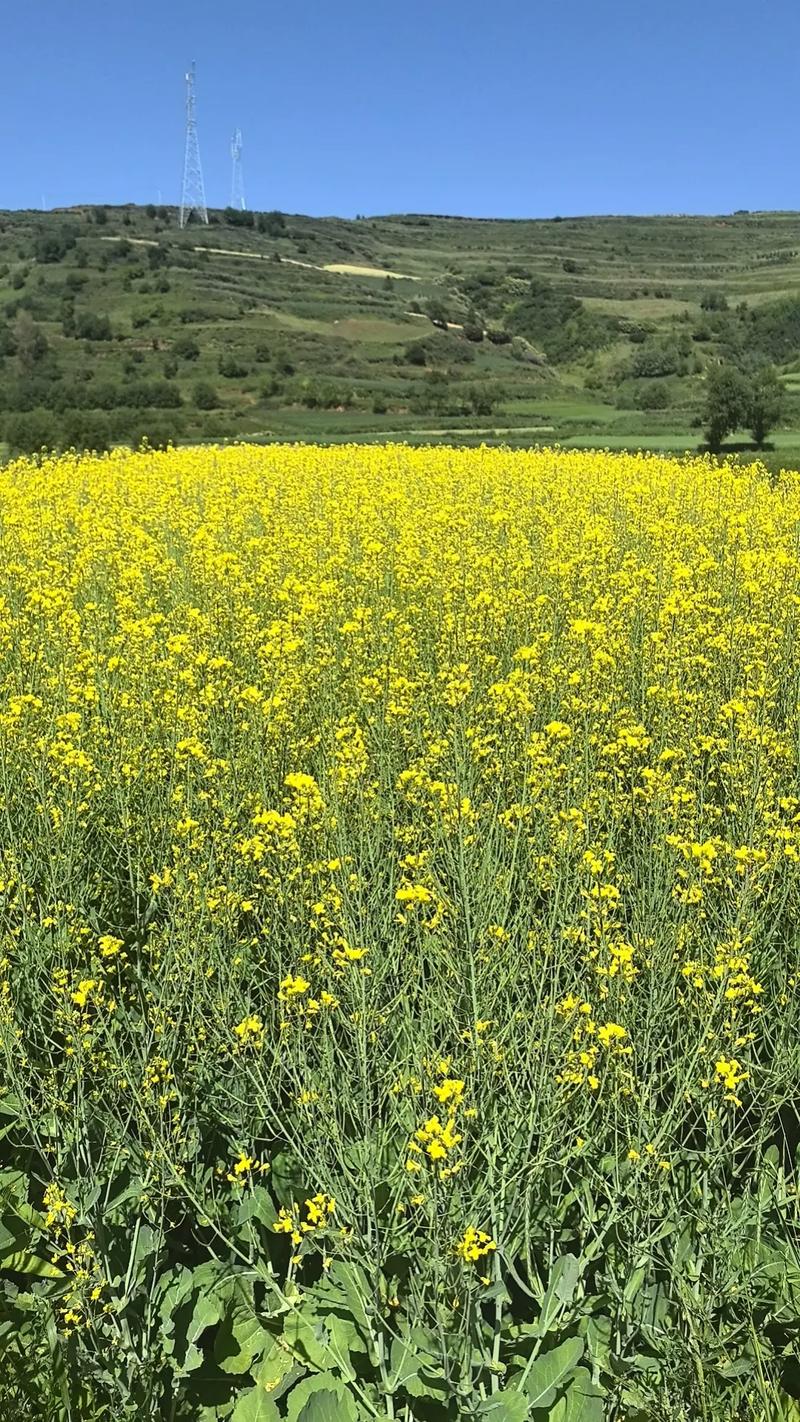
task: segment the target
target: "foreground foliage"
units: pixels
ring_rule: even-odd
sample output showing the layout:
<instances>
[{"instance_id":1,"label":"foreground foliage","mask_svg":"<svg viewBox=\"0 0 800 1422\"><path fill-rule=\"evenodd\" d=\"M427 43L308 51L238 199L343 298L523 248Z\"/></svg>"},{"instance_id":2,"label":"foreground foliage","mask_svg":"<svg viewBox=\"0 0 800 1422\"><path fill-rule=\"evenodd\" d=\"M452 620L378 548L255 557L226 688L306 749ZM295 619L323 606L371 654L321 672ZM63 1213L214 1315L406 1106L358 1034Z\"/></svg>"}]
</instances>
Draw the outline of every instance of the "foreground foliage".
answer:
<instances>
[{"instance_id":1,"label":"foreground foliage","mask_svg":"<svg viewBox=\"0 0 800 1422\"><path fill-rule=\"evenodd\" d=\"M441 1419L794 1418L799 1415L798 1011L800 483L707 463L589 454L239 447L12 464L0 475L2 751L0 1209L0 1396L11 1416L285 1419Z\"/></svg>"}]
</instances>

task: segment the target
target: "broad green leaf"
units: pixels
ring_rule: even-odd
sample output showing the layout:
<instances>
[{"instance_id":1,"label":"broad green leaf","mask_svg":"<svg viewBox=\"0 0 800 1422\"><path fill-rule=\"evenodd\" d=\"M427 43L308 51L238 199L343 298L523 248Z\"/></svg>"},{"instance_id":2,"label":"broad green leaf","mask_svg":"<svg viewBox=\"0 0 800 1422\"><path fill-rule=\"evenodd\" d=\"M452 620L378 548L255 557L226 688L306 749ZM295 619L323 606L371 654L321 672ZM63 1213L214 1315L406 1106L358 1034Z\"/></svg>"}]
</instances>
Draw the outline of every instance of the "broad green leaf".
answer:
<instances>
[{"instance_id":1,"label":"broad green leaf","mask_svg":"<svg viewBox=\"0 0 800 1422\"><path fill-rule=\"evenodd\" d=\"M674 1243L673 1258L677 1270L681 1270L686 1262L690 1259L694 1250L696 1241L692 1221L687 1220L677 1234Z\"/></svg>"},{"instance_id":2,"label":"broad green leaf","mask_svg":"<svg viewBox=\"0 0 800 1422\"><path fill-rule=\"evenodd\" d=\"M284 1325L283 1335L289 1345L315 1368L326 1370L330 1365L332 1360L327 1344L327 1332L319 1320L313 1315L309 1316L296 1312L287 1315Z\"/></svg>"},{"instance_id":3,"label":"broad green leaf","mask_svg":"<svg viewBox=\"0 0 800 1422\"><path fill-rule=\"evenodd\" d=\"M250 1307L245 1302L239 1302L228 1308L215 1335L213 1355L215 1361L222 1371L235 1376L250 1371L254 1359L265 1347L270 1337Z\"/></svg>"},{"instance_id":4,"label":"broad green leaf","mask_svg":"<svg viewBox=\"0 0 800 1422\"><path fill-rule=\"evenodd\" d=\"M412 1329L408 1339L393 1344L391 1358L394 1367L395 1347L405 1347L404 1385L407 1392L414 1397L434 1399L440 1403L447 1398L444 1370L442 1366L439 1340L426 1328L418 1326ZM410 1361L412 1357L416 1360L416 1366L412 1372Z\"/></svg>"},{"instance_id":5,"label":"broad green leaf","mask_svg":"<svg viewBox=\"0 0 800 1422\"><path fill-rule=\"evenodd\" d=\"M182 1377L192 1372L203 1364L204 1360L203 1351L194 1343L187 1343L181 1359L176 1356L177 1365L176 1370L177 1376Z\"/></svg>"},{"instance_id":6,"label":"broad green leaf","mask_svg":"<svg viewBox=\"0 0 800 1422\"><path fill-rule=\"evenodd\" d=\"M132 1198L140 1195L143 1187L141 1178L124 1169L110 1183L107 1189L104 1205L104 1212L108 1215Z\"/></svg>"},{"instance_id":7,"label":"broad green leaf","mask_svg":"<svg viewBox=\"0 0 800 1422\"><path fill-rule=\"evenodd\" d=\"M669 1297L662 1283L651 1280L643 1288L637 1300L634 1315L641 1324L643 1339L656 1351L660 1351L661 1342L665 1334L675 1327L675 1317L671 1310Z\"/></svg>"},{"instance_id":8,"label":"broad green leaf","mask_svg":"<svg viewBox=\"0 0 800 1422\"><path fill-rule=\"evenodd\" d=\"M610 1351L613 1328L612 1320L606 1315L593 1315L587 1321L585 1331L587 1352L593 1364L598 1368L607 1370L609 1363Z\"/></svg>"},{"instance_id":9,"label":"broad green leaf","mask_svg":"<svg viewBox=\"0 0 800 1422\"><path fill-rule=\"evenodd\" d=\"M276 1209L270 1193L264 1186L259 1184L251 1187L247 1193L243 1195L238 1207L237 1214L238 1222L243 1225L254 1220L269 1228L275 1223L277 1216Z\"/></svg>"},{"instance_id":10,"label":"broad green leaf","mask_svg":"<svg viewBox=\"0 0 800 1422\"><path fill-rule=\"evenodd\" d=\"M733 1361L726 1364L718 1364L714 1370L719 1376L727 1380L734 1380L754 1372L754 1365L752 1357L742 1356Z\"/></svg>"},{"instance_id":11,"label":"broad green leaf","mask_svg":"<svg viewBox=\"0 0 800 1422\"><path fill-rule=\"evenodd\" d=\"M343 1288L352 1317L357 1326L369 1337L372 1331L364 1300L370 1298L370 1287L364 1271L356 1264L336 1260L331 1266L330 1273L338 1284Z\"/></svg>"},{"instance_id":12,"label":"broad green leaf","mask_svg":"<svg viewBox=\"0 0 800 1422\"><path fill-rule=\"evenodd\" d=\"M280 1340L275 1339L269 1349L263 1353L251 1370L251 1374L255 1383L277 1397L285 1389L281 1385L294 1368L300 1371L291 1353L282 1345Z\"/></svg>"},{"instance_id":13,"label":"broad green leaf","mask_svg":"<svg viewBox=\"0 0 800 1422\"><path fill-rule=\"evenodd\" d=\"M241 1394L231 1415L231 1422L280 1422L280 1416L276 1404L263 1388L258 1385Z\"/></svg>"},{"instance_id":14,"label":"broad green leaf","mask_svg":"<svg viewBox=\"0 0 800 1422\"><path fill-rule=\"evenodd\" d=\"M22 1250L17 1252L3 1255L0 1259L0 1272L10 1272L39 1278L62 1279L66 1277L64 1271L54 1264L35 1255L26 1250Z\"/></svg>"},{"instance_id":15,"label":"broad green leaf","mask_svg":"<svg viewBox=\"0 0 800 1422\"><path fill-rule=\"evenodd\" d=\"M188 1338L192 1341L196 1341L207 1328L219 1322L224 1308L224 1302L217 1293L209 1291L200 1293L193 1310L188 1330Z\"/></svg>"},{"instance_id":16,"label":"broad green leaf","mask_svg":"<svg viewBox=\"0 0 800 1422\"><path fill-rule=\"evenodd\" d=\"M647 1266L643 1265L639 1265L632 1271L627 1280L623 1292L623 1304L628 1308L630 1308L641 1289L645 1281L647 1274Z\"/></svg>"},{"instance_id":17,"label":"broad green leaf","mask_svg":"<svg viewBox=\"0 0 800 1422\"><path fill-rule=\"evenodd\" d=\"M528 1399L524 1394L509 1388L486 1399L479 1404L477 1410L477 1415L491 1422L524 1422L529 1415L530 1403Z\"/></svg>"},{"instance_id":18,"label":"broad green leaf","mask_svg":"<svg viewBox=\"0 0 800 1422\"><path fill-rule=\"evenodd\" d=\"M558 1299L565 1304L572 1301L577 1283L582 1273L582 1263L575 1255L568 1253L556 1260L551 1284Z\"/></svg>"},{"instance_id":19,"label":"broad green leaf","mask_svg":"<svg viewBox=\"0 0 800 1422\"><path fill-rule=\"evenodd\" d=\"M449 1387L445 1380L444 1368L431 1366L420 1369L419 1373L407 1376L405 1380L405 1390L412 1397L423 1399L434 1400L439 1403L444 1403L449 1396Z\"/></svg>"},{"instance_id":20,"label":"broad green leaf","mask_svg":"<svg viewBox=\"0 0 800 1422\"><path fill-rule=\"evenodd\" d=\"M579 1367L575 1371L566 1391L558 1400L549 1415L548 1422L603 1422L605 1413L602 1389L592 1383L591 1376L587 1369Z\"/></svg>"},{"instance_id":21,"label":"broad green leaf","mask_svg":"<svg viewBox=\"0 0 800 1422\"><path fill-rule=\"evenodd\" d=\"M281 1151L271 1160L270 1182L280 1205L287 1207L303 1196L303 1170L300 1162L288 1152Z\"/></svg>"},{"instance_id":22,"label":"broad green leaf","mask_svg":"<svg viewBox=\"0 0 800 1422\"><path fill-rule=\"evenodd\" d=\"M309 1399L297 1416L297 1422L352 1422L357 1422L358 1415L353 1401L342 1393L324 1389Z\"/></svg>"},{"instance_id":23,"label":"broad green leaf","mask_svg":"<svg viewBox=\"0 0 800 1422\"><path fill-rule=\"evenodd\" d=\"M354 1352L363 1354L369 1352L369 1346L350 1316L343 1317L336 1314L326 1314L323 1320L328 1334L328 1344L331 1356L337 1367L349 1368L349 1353Z\"/></svg>"},{"instance_id":24,"label":"broad green leaf","mask_svg":"<svg viewBox=\"0 0 800 1422\"><path fill-rule=\"evenodd\" d=\"M172 1270L166 1271L156 1283L155 1290L161 1294L161 1300L159 1306L159 1314L162 1321L162 1331L172 1328L172 1317L175 1310L188 1295L192 1286L192 1275L190 1270L184 1266L176 1266Z\"/></svg>"},{"instance_id":25,"label":"broad green leaf","mask_svg":"<svg viewBox=\"0 0 800 1422\"><path fill-rule=\"evenodd\" d=\"M7 1253L13 1253L23 1243L26 1233L17 1220L8 1220L8 1224L12 1224L13 1228L9 1229L7 1223L0 1219L0 1257Z\"/></svg>"},{"instance_id":26,"label":"broad green leaf","mask_svg":"<svg viewBox=\"0 0 800 1422\"><path fill-rule=\"evenodd\" d=\"M514 1380L518 1388L524 1391L532 1406L545 1407L552 1405L558 1389L567 1381L583 1354L584 1346L581 1338L569 1338L550 1351L535 1358L522 1375Z\"/></svg>"},{"instance_id":27,"label":"broad green leaf","mask_svg":"<svg viewBox=\"0 0 800 1422\"><path fill-rule=\"evenodd\" d=\"M206 1270L205 1264L200 1266L193 1272L192 1281L193 1289L200 1285L186 1333L189 1342L195 1343L206 1329L219 1322L234 1307L244 1305L252 1313L252 1284L230 1270L223 1272L223 1267L216 1261L205 1261L214 1266L212 1270Z\"/></svg>"},{"instance_id":28,"label":"broad green leaf","mask_svg":"<svg viewBox=\"0 0 800 1422\"><path fill-rule=\"evenodd\" d=\"M405 1386L406 1381L418 1374L423 1363L424 1359L414 1347L410 1340L397 1338L392 1342L390 1354L390 1375L394 1388Z\"/></svg>"},{"instance_id":29,"label":"broad green leaf","mask_svg":"<svg viewBox=\"0 0 800 1422\"><path fill-rule=\"evenodd\" d=\"M287 1422L358 1422L358 1414L353 1397L342 1383L330 1372L305 1379L296 1385L288 1395L286 1415Z\"/></svg>"},{"instance_id":30,"label":"broad green leaf","mask_svg":"<svg viewBox=\"0 0 800 1422\"><path fill-rule=\"evenodd\" d=\"M572 1301L577 1283L583 1268L582 1262L575 1256L569 1253L556 1260L550 1275L537 1326L539 1333L543 1336L552 1326L564 1308Z\"/></svg>"}]
</instances>

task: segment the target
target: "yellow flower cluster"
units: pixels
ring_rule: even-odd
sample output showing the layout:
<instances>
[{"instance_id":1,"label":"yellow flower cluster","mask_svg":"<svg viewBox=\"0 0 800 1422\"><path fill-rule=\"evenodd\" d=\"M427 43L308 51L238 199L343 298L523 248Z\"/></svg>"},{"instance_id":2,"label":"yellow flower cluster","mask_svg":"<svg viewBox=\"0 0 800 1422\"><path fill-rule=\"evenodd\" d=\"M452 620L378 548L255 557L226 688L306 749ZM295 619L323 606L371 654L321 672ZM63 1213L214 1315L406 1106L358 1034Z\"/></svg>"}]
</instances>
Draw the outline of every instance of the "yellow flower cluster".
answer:
<instances>
[{"instance_id":1,"label":"yellow flower cluster","mask_svg":"<svg viewBox=\"0 0 800 1422\"><path fill-rule=\"evenodd\" d=\"M321 1192L306 1200L304 1204L305 1214L303 1218L299 1205L294 1204L290 1207L281 1207L273 1227L274 1232L288 1234L294 1246L299 1246L307 1236L325 1228L329 1223L336 1209L335 1199L325 1192Z\"/></svg>"},{"instance_id":2,"label":"yellow flower cluster","mask_svg":"<svg viewBox=\"0 0 800 1422\"><path fill-rule=\"evenodd\" d=\"M566 1052L564 1062L556 1077L559 1084L573 1088L586 1086L591 1093L599 1092L601 1085L601 1072L614 1077L622 1095L630 1095L632 1088L632 1076L624 1062L633 1052L626 1027L612 1021L599 1025L594 1018L591 1004L571 994L555 1005L555 1014L571 1023L571 1045Z\"/></svg>"},{"instance_id":3,"label":"yellow flower cluster","mask_svg":"<svg viewBox=\"0 0 800 1422\"><path fill-rule=\"evenodd\" d=\"M489 1234L470 1225L465 1229L463 1237L458 1241L455 1247L457 1255L466 1263L474 1263L496 1250L497 1246Z\"/></svg>"},{"instance_id":4,"label":"yellow flower cluster","mask_svg":"<svg viewBox=\"0 0 800 1422\"><path fill-rule=\"evenodd\" d=\"M58 1183L52 1180L44 1189L44 1228L50 1237L52 1262L66 1277L66 1284L58 1306L59 1327L68 1336L79 1328L90 1328L95 1317L110 1310L110 1305L106 1296L108 1283L95 1249L93 1230L78 1229L78 1213Z\"/></svg>"}]
</instances>

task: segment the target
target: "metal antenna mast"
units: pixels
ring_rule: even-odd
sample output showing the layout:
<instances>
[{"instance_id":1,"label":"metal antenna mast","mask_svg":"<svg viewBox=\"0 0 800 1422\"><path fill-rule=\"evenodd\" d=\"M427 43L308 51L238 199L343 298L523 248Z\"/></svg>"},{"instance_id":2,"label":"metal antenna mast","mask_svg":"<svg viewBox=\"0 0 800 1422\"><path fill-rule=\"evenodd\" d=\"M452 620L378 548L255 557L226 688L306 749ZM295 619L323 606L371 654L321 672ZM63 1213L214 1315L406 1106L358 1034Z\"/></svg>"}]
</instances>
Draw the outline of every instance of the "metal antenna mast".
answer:
<instances>
[{"instance_id":1,"label":"metal antenna mast","mask_svg":"<svg viewBox=\"0 0 800 1422\"><path fill-rule=\"evenodd\" d=\"M208 219L197 131L196 116L195 81L196 67L193 61L190 71L186 75L186 134L183 184L179 220L180 227L185 228L193 213L201 223L208 224Z\"/></svg>"},{"instance_id":2,"label":"metal antenna mast","mask_svg":"<svg viewBox=\"0 0 800 1422\"><path fill-rule=\"evenodd\" d=\"M246 207L242 159L242 133L238 127L232 136L231 145L232 170L230 206L244 211Z\"/></svg>"}]
</instances>

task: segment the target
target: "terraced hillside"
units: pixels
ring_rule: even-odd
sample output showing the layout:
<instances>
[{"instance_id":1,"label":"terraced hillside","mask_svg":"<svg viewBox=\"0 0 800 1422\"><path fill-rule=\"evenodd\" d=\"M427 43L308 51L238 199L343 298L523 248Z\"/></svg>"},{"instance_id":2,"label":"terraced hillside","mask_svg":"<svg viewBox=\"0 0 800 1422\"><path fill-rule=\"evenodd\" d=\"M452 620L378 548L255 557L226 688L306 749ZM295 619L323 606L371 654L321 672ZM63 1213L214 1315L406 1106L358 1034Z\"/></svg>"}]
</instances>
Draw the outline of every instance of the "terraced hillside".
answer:
<instances>
[{"instance_id":1,"label":"terraced hillside","mask_svg":"<svg viewBox=\"0 0 800 1422\"><path fill-rule=\"evenodd\" d=\"M534 221L489 221L417 215L347 220L268 214L213 213L211 225L179 231L174 209L129 207L0 214L0 434L8 448L36 449L44 444L100 445L122 439L320 438L489 439L687 448L701 442L700 415L707 372L722 359L759 357L777 363L788 395L773 443L786 458L800 439L800 214L738 213L727 217L571 218Z\"/></svg>"}]
</instances>

